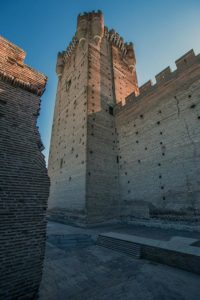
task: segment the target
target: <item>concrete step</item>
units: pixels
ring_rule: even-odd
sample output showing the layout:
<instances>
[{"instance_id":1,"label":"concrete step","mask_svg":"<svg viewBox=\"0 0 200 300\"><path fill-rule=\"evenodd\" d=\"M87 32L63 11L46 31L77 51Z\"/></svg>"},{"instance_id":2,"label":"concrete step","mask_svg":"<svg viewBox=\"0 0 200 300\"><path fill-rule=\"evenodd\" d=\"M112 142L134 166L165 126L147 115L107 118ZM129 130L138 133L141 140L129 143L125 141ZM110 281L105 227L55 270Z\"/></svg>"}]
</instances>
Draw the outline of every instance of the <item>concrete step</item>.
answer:
<instances>
[{"instance_id":1,"label":"concrete step","mask_svg":"<svg viewBox=\"0 0 200 300\"><path fill-rule=\"evenodd\" d=\"M140 258L141 256L141 248L139 244L132 242L122 240L104 236L100 235L99 235L96 243L97 245L111 249L122 253L126 254L135 258Z\"/></svg>"},{"instance_id":2,"label":"concrete step","mask_svg":"<svg viewBox=\"0 0 200 300\"><path fill-rule=\"evenodd\" d=\"M109 232L100 234L97 240L97 244L101 246L106 247L130 255L134 257L146 259L169 265L169 266L176 267L183 269L187 271L196 273L200 275L200 243L198 239L188 238L181 236L175 236L168 240L157 240L151 239L144 237L125 234L114 232Z\"/></svg>"}]
</instances>

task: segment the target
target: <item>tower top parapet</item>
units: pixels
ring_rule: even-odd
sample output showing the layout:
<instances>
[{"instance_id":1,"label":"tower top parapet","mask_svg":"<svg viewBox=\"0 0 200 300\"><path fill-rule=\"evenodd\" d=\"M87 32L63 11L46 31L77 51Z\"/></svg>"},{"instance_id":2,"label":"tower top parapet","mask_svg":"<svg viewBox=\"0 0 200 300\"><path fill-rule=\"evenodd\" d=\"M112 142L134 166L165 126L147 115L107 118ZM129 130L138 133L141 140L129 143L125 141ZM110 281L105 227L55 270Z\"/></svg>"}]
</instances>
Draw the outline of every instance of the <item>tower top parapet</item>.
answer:
<instances>
[{"instance_id":1,"label":"tower top parapet","mask_svg":"<svg viewBox=\"0 0 200 300\"><path fill-rule=\"evenodd\" d=\"M113 29L109 30L108 29L107 27L104 27L104 34L107 39L108 40L115 46L119 48L121 50L122 56L127 58L131 61L131 65L134 66L136 62L134 51L134 46L132 42L126 43L125 43L123 38Z\"/></svg>"},{"instance_id":2,"label":"tower top parapet","mask_svg":"<svg viewBox=\"0 0 200 300\"><path fill-rule=\"evenodd\" d=\"M102 17L103 19L103 14L101 10L96 10L98 11L92 10L94 11L81 13L78 15L78 20L81 19L85 18L88 19L89 19L95 16Z\"/></svg>"},{"instance_id":3,"label":"tower top parapet","mask_svg":"<svg viewBox=\"0 0 200 300\"><path fill-rule=\"evenodd\" d=\"M93 40L98 44L100 41L103 35L104 31L104 21L103 14L99 9L98 11L86 12L82 13L84 14L79 14L77 20L77 29L76 36L81 43L87 40Z\"/></svg>"},{"instance_id":4,"label":"tower top parapet","mask_svg":"<svg viewBox=\"0 0 200 300\"><path fill-rule=\"evenodd\" d=\"M134 72L135 68L136 60L134 50L133 42L125 43L123 38L113 29L109 30L104 24L104 17L101 10L94 11L89 12L85 12L78 15L77 20L77 29L75 35L65 51L58 53L58 57L56 71L59 77L62 75L63 68L65 63L71 56L80 44L82 50L87 43L92 43L97 46L101 45L102 38L107 39L110 44L116 47L120 50L121 57L126 60L130 69Z\"/></svg>"}]
</instances>

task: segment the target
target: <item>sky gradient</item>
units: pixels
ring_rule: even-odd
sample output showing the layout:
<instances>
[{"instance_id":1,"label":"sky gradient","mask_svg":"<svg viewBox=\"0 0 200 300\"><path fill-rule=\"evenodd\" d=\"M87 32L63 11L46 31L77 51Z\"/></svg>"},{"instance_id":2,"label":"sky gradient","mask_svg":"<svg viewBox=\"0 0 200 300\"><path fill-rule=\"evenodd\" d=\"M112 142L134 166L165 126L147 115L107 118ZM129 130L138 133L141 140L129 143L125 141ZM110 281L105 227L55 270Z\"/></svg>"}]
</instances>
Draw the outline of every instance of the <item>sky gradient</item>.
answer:
<instances>
[{"instance_id":1,"label":"sky gradient","mask_svg":"<svg viewBox=\"0 0 200 300\"><path fill-rule=\"evenodd\" d=\"M103 11L105 24L109 29L113 28L124 38L125 42L132 41L134 44L137 62L136 66L139 84L141 85L150 79L154 80L155 75L168 66L175 70L174 61L192 48L193 48L196 54L200 53L200 0L99 0L0 0L0 34L26 51L27 55L25 63L29 65L48 76L48 82L46 90L42 98L42 105L38 123L45 148L44 153L47 160L48 156L55 98L57 82L57 77L55 71L56 60L58 51L65 50L72 38L76 30L76 23L77 15L82 12L100 9Z\"/></svg>"}]
</instances>

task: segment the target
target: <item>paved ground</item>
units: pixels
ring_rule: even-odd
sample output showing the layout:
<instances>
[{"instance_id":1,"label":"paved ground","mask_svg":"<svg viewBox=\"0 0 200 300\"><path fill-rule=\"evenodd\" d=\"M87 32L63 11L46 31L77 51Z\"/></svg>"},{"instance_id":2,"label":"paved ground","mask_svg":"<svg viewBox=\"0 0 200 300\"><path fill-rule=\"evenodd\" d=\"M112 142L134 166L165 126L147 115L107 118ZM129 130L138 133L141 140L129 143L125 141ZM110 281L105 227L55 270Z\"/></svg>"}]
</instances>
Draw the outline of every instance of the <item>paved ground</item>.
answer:
<instances>
[{"instance_id":1,"label":"paved ground","mask_svg":"<svg viewBox=\"0 0 200 300\"><path fill-rule=\"evenodd\" d=\"M69 248L65 251L54 245L47 243L45 263L42 285L40 291L40 300L66 300L70 299L77 300L105 300L154 300L173 300L177 299L182 300L200 300L200 276L184 271L144 260L140 260L134 259L122 254L94 245L82 248ZM199 233L178 232L173 230L163 230L147 228L142 226L116 226L100 228L85 229L54 223L49 223L48 228L48 234L91 234L94 238L101 232L114 231L160 239L168 239L172 236L179 235L199 238Z\"/></svg>"}]
</instances>

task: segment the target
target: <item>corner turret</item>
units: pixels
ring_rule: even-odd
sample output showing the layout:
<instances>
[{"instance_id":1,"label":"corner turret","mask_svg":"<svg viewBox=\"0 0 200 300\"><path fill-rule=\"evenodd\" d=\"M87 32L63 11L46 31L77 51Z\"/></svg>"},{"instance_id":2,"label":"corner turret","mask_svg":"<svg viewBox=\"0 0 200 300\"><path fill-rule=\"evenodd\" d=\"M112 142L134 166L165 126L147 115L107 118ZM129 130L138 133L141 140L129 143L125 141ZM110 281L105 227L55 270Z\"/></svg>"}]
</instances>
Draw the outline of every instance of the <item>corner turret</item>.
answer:
<instances>
[{"instance_id":1,"label":"corner turret","mask_svg":"<svg viewBox=\"0 0 200 300\"><path fill-rule=\"evenodd\" d=\"M79 14L77 21L77 29L76 38L78 39L79 43L85 42L86 40L90 41L93 40L98 44L102 37L104 33L104 20L102 12L99 9L97 12L93 11L88 13Z\"/></svg>"},{"instance_id":2,"label":"corner turret","mask_svg":"<svg viewBox=\"0 0 200 300\"><path fill-rule=\"evenodd\" d=\"M57 56L56 72L59 79L60 76L61 77L63 71L64 65L64 52L59 52Z\"/></svg>"},{"instance_id":3,"label":"corner turret","mask_svg":"<svg viewBox=\"0 0 200 300\"><path fill-rule=\"evenodd\" d=\"M131 42L128 44L126 44L127 53L126 54L126 59L128 63L129 67L132 72L135 71L136 60L135 55L134 49L133 47L133 43Z\"/></svg>"}]
</instances>

